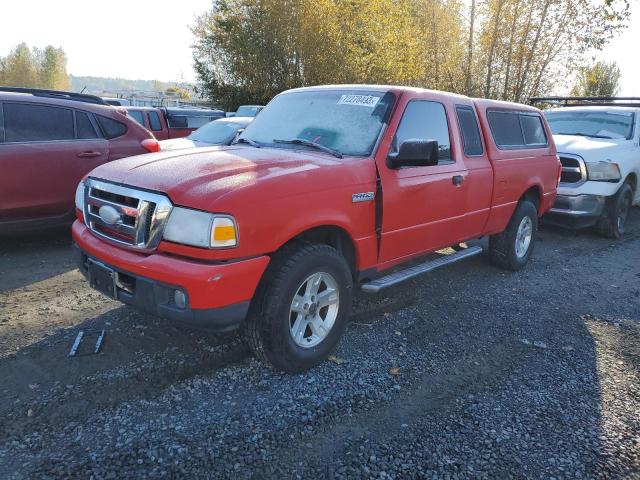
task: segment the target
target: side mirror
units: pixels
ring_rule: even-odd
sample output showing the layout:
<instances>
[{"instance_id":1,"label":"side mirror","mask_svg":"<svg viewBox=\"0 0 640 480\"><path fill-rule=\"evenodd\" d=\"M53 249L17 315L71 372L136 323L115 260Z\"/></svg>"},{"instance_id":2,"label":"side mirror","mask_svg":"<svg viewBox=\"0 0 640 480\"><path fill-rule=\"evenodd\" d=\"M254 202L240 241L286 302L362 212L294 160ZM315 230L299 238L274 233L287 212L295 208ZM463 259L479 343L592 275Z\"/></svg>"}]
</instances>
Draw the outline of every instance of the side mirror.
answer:
<instances>
[{"instance_id":1,"label":"side mirror","mask_svg":"<svg viewBox=\"0 0 640 480\"><path fill-rule=\"evenodd\" d=\"M426 166L433 166L438 164L438 142L435 140L427 140L409 139L402 142L397 152L390 153L387 158L387 165L391 168Z\"/></svg>"}]
</instances>

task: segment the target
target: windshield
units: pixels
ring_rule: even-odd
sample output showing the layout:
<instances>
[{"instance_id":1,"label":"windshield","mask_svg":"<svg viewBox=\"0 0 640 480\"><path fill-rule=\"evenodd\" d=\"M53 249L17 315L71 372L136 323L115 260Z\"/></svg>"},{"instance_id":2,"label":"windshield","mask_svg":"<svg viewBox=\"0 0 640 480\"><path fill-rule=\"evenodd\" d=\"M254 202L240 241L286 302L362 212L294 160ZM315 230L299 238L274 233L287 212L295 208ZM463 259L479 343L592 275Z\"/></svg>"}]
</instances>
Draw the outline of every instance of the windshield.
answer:
<instances>
[{"instance_id":1,"label":"windshield","mask_svg":"<svg viewBox=\"0 0 640 480\"><path fill-rule=\"evenodd\" d=\"M212 121L192 132L188 137L189 139L195 141L212 144L222 144L230 142L236 134L238 130L242 128L240 124L233 122Z\"/></svg>"},{"instance_id":2,"label":"windshield","mask_svg":"<svg viewBox=\"0 0 640 480\"><path fill-rule=\"evenodd\" d=\"M247 106L241 106L237 109L236 116L239 117L251 117L256 116L259 111L259 107L253 106L255 107Z\"/></svg>"},{"instance_id":3,"label":"windshield","mask_svg":"<svg viewBox=\"0 0 640 480\"><path fill-rule=\"evenodd\" d=\"M555 111L544 113L553 134L580 135L598 138L623 139L629 139L632 137L633 121L633 112L595 111L581 111Z\"/></svg>"},{"instance_id":4,"label":"windshield","mask_svg":"<svg viewBox=\"0 0 640 480\"><path fill-rule=\"evenodd\" d=\"M338 90L317 90L287 93L277 96L260 113L241 136L260 144L281 148L310 148L299 144L276 142L273 140L301 140L318 144L345 155L360 156L367 156L371 154L393 102L393 95L389 93L377 92Z\"/></svg>"}]
</instances>

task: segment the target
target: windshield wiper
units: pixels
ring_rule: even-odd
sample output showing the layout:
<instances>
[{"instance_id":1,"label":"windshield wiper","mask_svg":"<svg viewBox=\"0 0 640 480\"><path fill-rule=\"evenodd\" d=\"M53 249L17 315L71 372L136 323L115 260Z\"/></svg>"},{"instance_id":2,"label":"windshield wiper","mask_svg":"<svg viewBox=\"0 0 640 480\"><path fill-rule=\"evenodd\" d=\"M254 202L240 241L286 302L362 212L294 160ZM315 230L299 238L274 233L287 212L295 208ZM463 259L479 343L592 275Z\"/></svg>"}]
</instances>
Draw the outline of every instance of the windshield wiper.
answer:
<instances>
[{"instance_id":1,"label":"windshield wiper","mask_svg":"<svg viewBox=\"0 0 640 480\"><path fill-rule=\"evenodd\" d=\"M602 135L593 134L589 134L581 132L575 132L571 133L565 132L559 132L558 135L569 135L582 136L594 138L610 139L614 138L613 137Z\"/></svg>"},{"instance_id":2,"label":"windshield wiper","mask_svg":"<svg viewBox=\"0 0 640 480\"><path fill-rule=\"evenodd\" d=\"M234 145L240 143L246 143L256 148L260 148L262 145L255 141L249 138L244 137L240 137L235 141L231 144Z\"/></svg>"},{"instance_id":3,"label":"windshield wiper","mask_svg":"<svg viewBox=\"0 0 640 480\"><path fill-rule=\"evenodd\" d=\"M330 148L313 141L299 138L295 138L290 140L276 139L273 140L274 143L302 145L314 148L330 154L338 158L344 158L341 152L335 149Z\"/></svg>"}]
</instances>

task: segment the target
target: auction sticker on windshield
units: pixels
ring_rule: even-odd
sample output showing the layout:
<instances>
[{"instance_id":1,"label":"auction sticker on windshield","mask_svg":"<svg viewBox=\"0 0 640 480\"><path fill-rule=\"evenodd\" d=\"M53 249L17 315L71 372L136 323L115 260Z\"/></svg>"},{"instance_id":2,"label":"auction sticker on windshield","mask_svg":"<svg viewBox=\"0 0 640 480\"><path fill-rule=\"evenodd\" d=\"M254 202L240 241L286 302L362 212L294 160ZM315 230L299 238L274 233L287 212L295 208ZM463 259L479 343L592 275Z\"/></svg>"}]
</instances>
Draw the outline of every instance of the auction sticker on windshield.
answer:
<instances>
[{"instance_id":1,"label":"auction sticker on windshield","mask_svg":"<svg viewBox=\"0 0 640 480\"><path fill-rule=\"evenodd\" d=\"M352 105L363 106L372 108L376 106L381 97L369 95L364 95L346 94L341 96L340 100L338 102L339 105Z\"/></svg>"}]
</instances>

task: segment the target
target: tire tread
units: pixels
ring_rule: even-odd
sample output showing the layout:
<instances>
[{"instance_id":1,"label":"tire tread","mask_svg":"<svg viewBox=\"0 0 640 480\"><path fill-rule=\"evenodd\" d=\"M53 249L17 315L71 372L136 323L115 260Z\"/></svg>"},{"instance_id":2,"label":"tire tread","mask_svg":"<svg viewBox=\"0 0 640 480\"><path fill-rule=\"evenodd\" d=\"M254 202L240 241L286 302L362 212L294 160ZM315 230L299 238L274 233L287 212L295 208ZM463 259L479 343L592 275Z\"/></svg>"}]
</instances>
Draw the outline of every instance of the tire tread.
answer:
<instances>
[{"instance_id":1,"label":"tire tread","mask_svg":"<svg viewBox=\"0 0 640 480\"><path fill-rule=\"evenodd\" d=\"M489 254L491 262L503 269L514 271L521 270L529 259L535 243L535 237L537 229L537 209L534 203L525 199L520 202L516 208L505 230L497 234L490 237L489 246ZM515 236L520 223L527 210L533 215L533 236L529 252L524 263L516 257L514 249Z\"/></svg>"},{"instance_id":2,"label":"tire tread","mask_svg":"<svg viewBox=\"0 0 640 480\"><path fill-rule=\"evenodd\" d=\"M633 191L627 180L620 188L616 195L607 199L603 213L598 221L596 225L596 230L598 234L604 237L614 239L619 239L622 235L617 226L617 209L620 198L627 190L631 191L631 197L633 197Z\"/></svg>"},{"instance_id":3,"label":"tire tread","mask_svg":"<svg viewBox=\"0 0 640 480\"><path fill-rule=\"evenodd\" d=\"M314 255L328 255L342 263L345 269L350 270L345 260L333 247L323 244L316 244L299 241L295 241L286 245L274 255L256 291L246 319L242 326L242 333L246 343L258 360L268 363L281 370L293 373L305 370L308 366L301 364L297 364L286 358L282 349L278 348L276 339L271 338L271 323L277 320L278 301L286 294L285 289L286 280L292 271L306 259ZM349 308L345 305L340 308Z\"/></svg>"}]
</instances>

